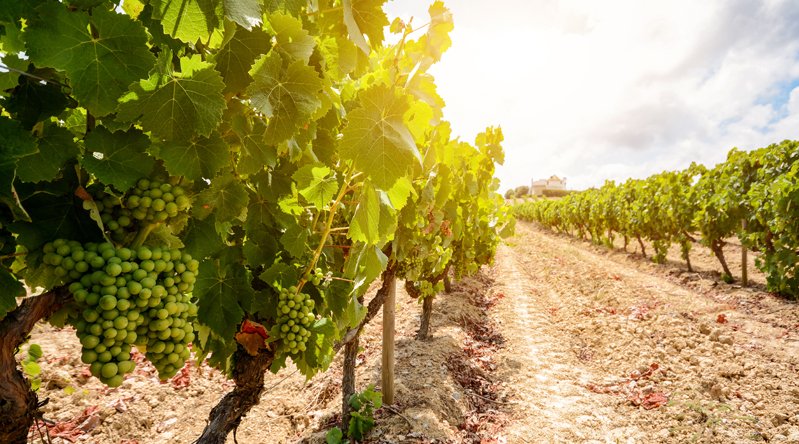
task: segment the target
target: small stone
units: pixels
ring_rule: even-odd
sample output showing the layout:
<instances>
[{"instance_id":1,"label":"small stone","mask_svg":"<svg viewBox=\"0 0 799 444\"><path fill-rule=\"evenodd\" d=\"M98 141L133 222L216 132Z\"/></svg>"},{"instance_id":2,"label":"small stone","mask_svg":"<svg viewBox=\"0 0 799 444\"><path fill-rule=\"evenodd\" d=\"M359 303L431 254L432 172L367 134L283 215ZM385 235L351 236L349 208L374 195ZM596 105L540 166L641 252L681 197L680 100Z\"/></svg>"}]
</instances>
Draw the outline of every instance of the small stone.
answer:
<instances>
[{"instance_id":1,"label":"small stone","mask_svg":"<svg viewBox=\"0 0 799 444\"><path fill-rule=\"evenodd\" d=\"M721 335L720 337L719 335L718 341L723 344L731 345L733 344L733 340L732 336L728 335Z\"/></svg>"},{"instance_id":2,"label":"small stone","mask_svg":"<svg viewBox=\"0 0 799 444\"><path fill-rule=\"evenodd\" d=\"M705 334L709 334L711 331L710 327L707 324L703 323L701 325L700 323L699 329L700 333Z\"/></svg>"},{"instance_id":3,"label":"small stone","mask_svg":"<svg viewBox=\"0 0 799 444\"><path fill-rule=\"evenodd\" d=\"M776 427L781 425L787 422L789 416L783 413L778 413L773 416L772 420L772 424Z\"/></svg>"},{"instance_id":4,"label":"small stone","mask_svg":"<svg viewBox=\"0 0 799 444\"><path fill-rule=\"evenodd\" d=\"M168 430L177 423L177 418L173 417L166 420L159 424L157 428L157 432L162 433L167 431Z\"/></svg>"}]
</instances>

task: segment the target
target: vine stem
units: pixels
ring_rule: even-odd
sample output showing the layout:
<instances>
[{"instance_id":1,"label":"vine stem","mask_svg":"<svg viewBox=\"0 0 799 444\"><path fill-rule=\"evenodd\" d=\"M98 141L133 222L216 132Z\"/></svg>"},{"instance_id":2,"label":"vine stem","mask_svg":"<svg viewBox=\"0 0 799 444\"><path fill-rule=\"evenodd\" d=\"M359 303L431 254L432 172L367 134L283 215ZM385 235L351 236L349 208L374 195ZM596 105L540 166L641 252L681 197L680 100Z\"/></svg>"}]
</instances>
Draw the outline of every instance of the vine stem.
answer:
<instances>
[{"instance_id":1,"label":"vine stem","mask_svg":"<svg viewBox=\"0 0 799 444\"><path fill-rule=\"evenodd\" d=\"M318 260L326 244L327 239L333 229L332 226L335 218L336 212L344 196L353 189L350 185L350 181L355 178L359 174L351 175L352 170L348 170L340 191L330 208L329 212L319 244L315 250L311 261L302 276L297 285L297 294L299 294L310 276L311 271L315 269Z\"/></svg>"},{"instance_id":2,"label":"vine stem","mask_svg":"<svg viewBox=\"0 0 799 444\"><path fill-rule=\"evenodd\" d=\"M149 235L159 224L148 224L143 227L138 233L131 245L131 247L136 248L141 247L144 243Z\"/></svg>"}]
</instances>

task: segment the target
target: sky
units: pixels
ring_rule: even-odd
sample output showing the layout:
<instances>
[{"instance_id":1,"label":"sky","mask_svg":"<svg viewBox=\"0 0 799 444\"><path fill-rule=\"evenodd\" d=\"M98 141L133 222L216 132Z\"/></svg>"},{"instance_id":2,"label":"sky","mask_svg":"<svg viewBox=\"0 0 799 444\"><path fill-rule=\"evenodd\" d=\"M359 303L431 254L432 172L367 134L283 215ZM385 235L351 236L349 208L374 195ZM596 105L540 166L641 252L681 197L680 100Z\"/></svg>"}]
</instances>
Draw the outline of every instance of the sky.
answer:
<instances>
[{"instance_id":1,"label":"sky","mask_svg":"<svg viewBox=\"0 0 799 444\"><path fill-rule=\"evenodd\" d=\"M469 141L487 126L501 126L504 134L505 164L497 169L502 191L553 175L567 178L567 188L577 190L600 185L607 179L641 178L661 171L684 168L694 161L710 166L723 161L731 147L749 150L787 139L799 139L799 24L799 3L794 0L601 0L444 0L454 17L453 46L431 70L446 105L444 113L458 136ZM392 0L384 8L391 18L398 16L419 25L427 22L429 0Z\"/></svg>"}]
</instances>

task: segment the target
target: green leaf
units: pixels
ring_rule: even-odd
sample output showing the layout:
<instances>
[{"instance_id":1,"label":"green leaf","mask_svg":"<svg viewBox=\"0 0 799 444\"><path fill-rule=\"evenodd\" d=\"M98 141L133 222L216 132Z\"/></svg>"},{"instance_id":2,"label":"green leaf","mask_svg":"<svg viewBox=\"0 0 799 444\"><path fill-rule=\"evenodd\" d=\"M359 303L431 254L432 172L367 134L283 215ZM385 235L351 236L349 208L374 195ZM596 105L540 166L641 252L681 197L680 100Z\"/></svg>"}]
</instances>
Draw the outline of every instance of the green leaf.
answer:
<instances>
[{"instance_id":1,"label":"green leaf","mask_svg":"<svg viewBox=\"0 0 799 444\"><path fill-rule=\"evenodd\" d=\"M213 218L208 218L201 220L195 218L191 218L183 235L183 241L185 245L184 252L188 253L194 258L200 260L214 255L225 247L216 230Z\"/></svg>"},{"instance_id":2,"label":"green leaf","mask_svg":"<svg viewBox=\"0 0 799 444\"><path fill-rule=\"evenodd\" d=\"M249 274L243 265L236 263L223 263L219 260L204 260L200 265L193 293L198 300L198 320L223 338L232 338L247 309L252 303L254 293L250 285Z\"/></svg>"},{"instance_id":3,"label":"green leaf","mask_svg":"<svg viewBox=\"0 0 799 444\"><path fill-rule=\"evenodd\" d=\"M403 116L408 107L408 100L404 97L398 97L390 88L380 85L360 93L359 99L361 106L349 113L347 126L344 130L341 142L341 157L352 161L357 169L366 173L379 188L390 189L399 178L405 175L415 163L420 163L421 159L411 134L404 122Z\"/></svg>"},{"instance_id":4,"label":"green leaf","mask_svg":"<svg viewBox=\"0 0 799 444\"><path fill-rule=\"evenodd\" d=\"M0 93L18 86L20 73L18 71L26 72L29 62L26 60L21 59L15 54L4 54L0 59L0 63L7 68L0 68Z\"/></svg>"},{"instance_id":5,"label":"green leaf","mask_svg":"<svg viewBox=\"0 0 799 444\"><path fill-rule=\"evenodd\" d=\"M72 133L68 129L52 125L46 125L38 144L38 152L20 159L17 164L17 174L19 179L26 182L34 182L49 181L55 179L66 162L80 155L80 149L74 141Z\"/></svg>"},{"instance_id":6,"label":"green leaf","mask_svg":"<svg viewBox=\"0 0 799 444\"><path fill-rule=\"evenodd\" d=\"M225 16L248 30L258 27L262 24L260 2L257 0L224 0Z\"/></svg>"},{"instance_id":7,"label":"green leaf","mask_svg":"<svg viewBox=\"0 0 799 444\"><path fill-rule=\"evenodd\" d=\"M283 262L277 262L271 266L260 275L259 278L277 290L279 288L287 288L296 284L299 278L299 274L295 268Z\"/></svg>"},{"instance_id":8,"label":"green leaf","mask_svg":"<svg viewBox=\"0 0 799 444\"><path fill-rule=\"evenodd\" d=\"M343 441L343 433L341 429L337 427L333 427L335 428L330 429L326 435L326 444L341 444Z\"/></svg>"},{"instance_id":9,"label":"green leaf","mask_svg":"<svg viewBox=\"0 0 799 444\"><path fill-rule=\"evenodd\" d=\"M267 167L274 167L277 163L277 152L275 146L266 144L263 137L266 130L266 124L258 117L254 118L252 124L243 116L235 116L233 120L233 129L240 141L242 150L240 158L237 165L237 171L242 174L255 174Z\"/></svg>"},{"instance_id":10,"label":"green leaf","mask_svg":"<svg viewBox=\"0 0 799 444\"><path fill-rule=\"evenodd\" d=\"M291 15L280 12L275 12L268 15L268 27L275 36L276 42L274 48L280 52L300 61L308 62L315 46L315 39L303 28L302 21Z\"/></svg>"},{"instance_id":11,"label":"green leaf","mask_svg":"<svg viewBox=\"0 0 799 444\"><path fill-rule=\"evenodd\" d=\"M64 71L71 80L72 93L82 106L87 107L95 116L102 116L113 111L117 104L117 100L127 89L131 83L145 77L156 61L147 46L147 37L143 26L126 16L103 8L93 8L91 16L81 11L69 11L60 3L48 2L37 9L38 15L32 20L26 31L28 54L32 62L43 67L51 67Z\"/></svg>"},{"instance_id":12,"label":"green leaf","mask_svg":"<svg viewBox=\"0 0 799 444\"><path fill-rule=\"evenodd\" d=\"M396 214L392 208L387 194L374 188L368 181L362 188L348 232L348 236L354 241L370 244L377 244L391 238L396 227Z\"/></svg>"},{"instance_id":13,"label":"green leaf","mask_svg":"<svg viewBox=\"0 0 799 444\"><path fill-rule=\"evenodd\" d=\"M149 175L154 165L154 159L148 155L146 151L150 144L149 139L140 131L135 129L125 132L120 131L112 133L100 125L87 135L85 140L86 152L82 160L82 164L86 170L93 174L105 184L114 186L120 191L127 191L141 178Z\"/></svg>"},{"instance_id":14,"label":"green leaf","mask_svg":"<svg viewBox=\"0 0 799 444\"><path fill-rule=\"evenodd\" d=\"M242 29L237 29L233 37L220 49L215 58L216 68L222 75L225 85L224 93L239 92L244 91L252 81L249 71L257 57L268 52L271 47L271 37L259 28L255 28L250 31Z\"/></svg>"},{"instance_id":15,"label":"green leaf","mask_svg":"<svg viewBox=\"0 0 799 444\"><path fill-rule=\"evenodd\" d=\"M325 208L331 201L338 190L338 182L334 174L329 167L314 165L307 165L296 171L292 177L297 184L298 192L301 195L310 203L320 209Z\"/></svg>"},{"instance_id":16,"label":"green leaf","mask_svg":"<svg viewBox=\"0 0 799 444\"><path fill-rule=\"evenodd\" d=\"M4 318L6 314L16 308L16 298L25 296L25 289L21 282L17 278L4 268L0 267L0 321Z\"/></svg>"},{"instance_id":17,"label":"green leaf","mask_svg":"<svg viewBox=\"0 0 799 444\"><path fill-rule=\"evenodd\" d=\"M210 137L197 137L184 142L178 141L168 142L154 146L152 153L155 157L162 159L167 170L172 176L183 176L192 180L199 180L203 178L211 178L229 162L229 147L217 132L213 132Z\"/></svg>"},{"instance_id":18,"label":"green leaf","mask_svg":"<svg viewBox=\"0 0 799 444\"><path fill-rule=\"evenodd\" d=\"M15 219L24 220L30 220L28 215L20 203L13 183L15 176L16 163L19 159L37 152L36 143L30 133L24 130L19 123L4 116L0 116L0 205L6 205L11 211Z\"/></svg>"},{"instance_id":19,"label":"green leaf","mask_svg":"<svg viewBox=\"0 0 799 444\"><path fill-rule=\"evenodd\" d=\"M389 25L388 19L382 8L386 0L343 0L344 16L344 22L350 37L366 54L370 53L369 47L363 39L363 33L369 38L369 42L372 46L377 47L381 46L384 38L384 27Z\"/></svg>"},{"instance_id":20,"label":"green leaf","mask_svg":"<svg viewBox=\"0 0 799 444\"><path fill-rule=\"evenodd\" d=\"M295 134L300 127L308 122L315 111L321 107L322 103L319 97L322 87L322 82L315 69L300 61L291 62L284 70L282 57L274 51L258 59L250 72L254 80L247 91L251 98L252 106L269 118L265 136L266 143L276 144L284 141Z\"/></svg>"},{"instance_id":21,"label":"green leaf","mask_svg":"<svg viewBox=\"0 0 799 444\"><path fill-rule=\"evenodd\" d=\"M76 102L66 95L61 85L51 82L43 83L36 79L23 75L19 80L19 84L13 91L9 98L3 102L3 106L13 118L21 122L26 129L32 129L36 123L47 120L51 117L61 114L67 107L74 106ZM46 77L57 77L56 73L51 73ZM40 70L37 74L43 74Z\"/></svg>"},{"instance_id":22,"label":"green leaf","mask_svg":"<svg viewBox=\"0 0 799 444\"><path fill-rule=\"evenodd\" d=\"M204 219L213 212L216 216L216 220L221 223L230 222L236 219L242 219L246 214L247 205L249 201L247 190L244 184L231 175L223 173L211 180L211 186L197 195L193 207L194 215L200 219Z\"/></svg>"},{"instance_id":23,"label":"green leaf","mask_svg":"<svg viewBox=\"0 0 799 444\"><path fill-rule=\"evenodd\" d=\"M346 266L346 276L355 281L353 289L354 292L361 288L365 288L379 276L387 266L388 258L378 246L358 244L350 254Z\"/></svg>"},{"instance_id":24,"label":"green leaf","mask_svg":"<svg viewBox=\"0 0 799 444\"><path fill-rule=\"evenodd\" d=\"M408 198L412 195L417 195L413 187L413 183L406 177L404 177L399 179L387 193L389 199L393 208L398 211L404 207L407 203Z\"/></svg>"},{"instance_id":25,"label":"green leaf","mask_svg":"<svg viewBox=\"0 0 799 444\"><path fill-rule=\"evenodd\" d=\"M213 47L216 39L212 38L222 24L223 6L221 0L152 0L151 4L153 8L153 18L160 21L165 33L186 43L193 44L199 40Z\"/></svg>"},{"instance_id":26,"label":"green leaf","mask_svg":"<svg viewBox=\"0 0 799 444\"><path fill-rule=\"evenodd\" d=\"M220 75L210 63L203 62L196 54L190 58L184 57L180 59L181 72L163 76L156 74L131 86L131 90L120 99L117 118L128 121L134 121L140 118L142 127L157 136L172 141L181 141L189 139L195 134L208 137L219 124L226 106L222 92L224 84Z\"/></svg>"},{"instance_id":27,"label":"green leaf","mask_svg":"<svg viewBox=\"0 0 799 444\"><path fill-rule=\"evenodd\" d=\"M296 258L301 258L308 250L308 230L298 225L293 225L288 228L280 238L281 243L289 254Z\"/></svg>"}]
</instances>

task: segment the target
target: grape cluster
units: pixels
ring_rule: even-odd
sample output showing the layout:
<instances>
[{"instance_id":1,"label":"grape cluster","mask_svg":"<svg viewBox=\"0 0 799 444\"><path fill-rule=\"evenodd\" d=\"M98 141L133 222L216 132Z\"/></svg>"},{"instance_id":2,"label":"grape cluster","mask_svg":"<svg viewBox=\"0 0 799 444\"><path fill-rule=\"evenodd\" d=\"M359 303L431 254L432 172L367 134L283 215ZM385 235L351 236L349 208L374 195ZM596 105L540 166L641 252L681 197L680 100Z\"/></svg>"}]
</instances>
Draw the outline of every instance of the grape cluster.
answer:
<instances>
[{"instance_id":1,"label":"grape cluster","mask_svg":"<svg viewBox=\"0 0 799 444\"><path fill-rule=\"evenodd\" d=\"M309 282L310 282L315 286L320 286L323 282L325 280L325 276L322 269L320 268L316 268L310 276L309 278Z\"/></svg>"},{"instance_id":2,"label":"grape cluster","mask_svg":"<svg viewBox=\"0 0 799 444\"><path fill-rule=\"evenodd\" d=\"M44 263L53 267L56 274L70 281L69 289L79 310L69 318L83 346L82 361L90 366L90 372L111 388L122 384L124 374L131 372L135 366L131 358L131 345L144 349L148 359L153 363L163 380L174 376L191 354L187 346L195 337L191 320L196 316L197 308L189 299L199 262L177 250L143 247L134 249L118 248L109 243L89 243L82 245L78 242L58 239L44 246Z\"/></svg>"},{"instance_id":3,"label":"grape cluster","mask_svg":"<svg viewBox=\"0 0 799 444\"><path fill-rule=\"evenodd\" d=\"M90 187L89 191L99 212L103 225L115 242L124 243L131 238L139 229L141 224L167 222L182 212L187 212L191 202L184 188L178 185L176 179L164 182L141 179L134 188L121 198L110 194L99 187ZM84 201L83 208L89 211L92 207L92 201Z\"/></svg>"},{"instance_id":4,"label":"grape cluster","mask_svg":"<svg viewBox=\"0 0 799 444\"><path fill-rule=\"evenodd\" d=\"M132 217L140 221L157 222L162 222L170 218L177 216L179 212L186 211L190 205L190 200L181 186L157 181L150 181L146 179L141 179L124 200L123 204L125 208L131 212Z\"/></svg>"},{"instance_id":5,"label":"grape cluster","mask_svg":"<svg viewBox=\"0 0 799 444\"><path fill-rule=\"evenodd\" d=\"M306 342L310 335L310 328L316 319L313 312L314 302L308 294L300 293L297 292L297 287L293 287L281 289L279 295L277 324L279 327L280 337L289 354L296 355L306 350Z\"/></svg>"},{"instance_id":6,"label":"grape cluster","mask_svg":"<svg viewBox=\"0 0 799 444\"><path fill-rule=\"evenodd\" d=\"M115 241L122 241L128 232L134 229L133 222L130 215L130 212L120 207L120 199L99 189L92 189L91 192L94 202L99 212L103 225ZM83 201L83 208L88 211L92 206L92 201Z\"/></svg>"}]
</instances>

